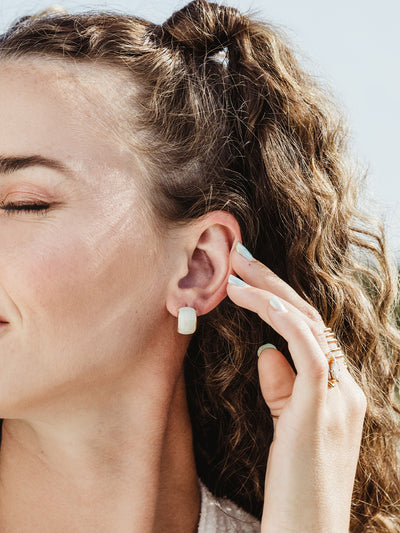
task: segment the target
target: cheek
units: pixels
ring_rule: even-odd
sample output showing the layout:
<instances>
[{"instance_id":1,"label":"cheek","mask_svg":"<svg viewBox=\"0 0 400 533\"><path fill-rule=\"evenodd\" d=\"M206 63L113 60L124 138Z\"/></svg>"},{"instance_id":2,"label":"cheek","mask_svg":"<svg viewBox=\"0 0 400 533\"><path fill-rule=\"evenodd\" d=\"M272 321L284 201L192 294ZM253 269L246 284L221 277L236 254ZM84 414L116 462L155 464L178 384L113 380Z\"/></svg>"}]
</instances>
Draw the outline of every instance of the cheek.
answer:
<instances>
[{"instance_id":1,"label":"cheek","mask_svg":"<svg viewBox=\"0 0 400 533\"><path fill-rule=\"evenodd\" d=\"M94 392L106 382L118 381L137 365L137 356L154 338L154 322L161 319L165 310L163 295L165 284L160 275L161 270L156 251L151 249L152 237L142 230L139 234L127 229L111 234L108 229L84 225L79 220L79 225L58 225L42 227L30 232L30 238L18 241L18 254L9 243L4 249L5 256L0 257L0 286L21 316L20 324L14 312L13 331L2 339L0 358L3 371L0 380L0 408L12 413L24 412L27 406L41 405L59 394L79 394L81 390Z\"/></svg>"},{"instance_id":2,"label":"cheek","mask_svg":"<svg viewBox=\"0 0 400 533\"><path fill-rule=\"evenodd\" d=\"M88 303L87 298L88 293L92 298L95 293L94 288L96 281L96 267L93 267L94 256L94 250L88 247L84 239L77 239L75 235L59 234L57 239L42 242L40 249L36 246L36 253L31 253L22 266L26 281L26 293L30 300L25 302L26 312L31 311L33 315L42 321L48 319L51 323L63 317L65 321L74 321L75 316L79 322L85 314L85 307ZM21 302L24 302L24 295L21 293Z\"/></svg>"},{"instance_id":3,"label":"cheek","mask_svg":"<svg viewBox=\"0 0 400 533\"><path fill-rule=\"evenodd\" d=\"M10 282L9 292L21 314L23 322L23 337L30 346L51 353L68 353L71 361L83 352L89 352L94 361L110 357L110 352L119 352L123 358L132 342L139 342L151 322L151 314L155 306L162 306L162 282L155 252L151 247L152 237L143 231L133 232L131 223L129 227L118 226L118 232L111 229L109 225L83 223L79 220L79 225L65 224L36 231L36 237L23 247L23 253L10 261Z\"/></svg>"},{"instance_id":4,"label":"cheek","mask_svg":"<svg viewBox=\"0 0 400 533\"><path fill-rule=\"evenodd\" d=\"M152 272L154 271L154 258L149 263L149 257L141 253L144 235L129 239L120 234L116 237L96 228L92 233L83 234L73 230L68 234L63 236L58 235L57 242L53 242L43 254L36 257L36 261L26 264L28 269L27 278L35 294L35 306L38 313L41 308L44 315L53 321L67 322L72 326L78 328L97 328L108 321L116 319L118 314L123 315L133 309L136 303L142 305L148 296L152 295L155 288Z\"/></svg>"},{"instance_id":5,"label":"cheek","mask_svg":"<svg viewBox=\"0 0 400 533\"><path fill-rule=\"evenodd\" d=\"M29 240L19 241L18 254L6 253L9 264L4 266L8 274L3 280L15 304L19 308L23 321L43 319L47 315L50 321L56 316L62 314L68 315L72 308L74 299L78 299L78 294L83 299L83 295L80 291L88 286L88 282L93 282L90 275L91 267L91 256L93 252L87 243L87 239L78 231L68 225L68 231L60 224L51 226L44 223L42 228L29 228Z\"/></svg>"}]
</instances>

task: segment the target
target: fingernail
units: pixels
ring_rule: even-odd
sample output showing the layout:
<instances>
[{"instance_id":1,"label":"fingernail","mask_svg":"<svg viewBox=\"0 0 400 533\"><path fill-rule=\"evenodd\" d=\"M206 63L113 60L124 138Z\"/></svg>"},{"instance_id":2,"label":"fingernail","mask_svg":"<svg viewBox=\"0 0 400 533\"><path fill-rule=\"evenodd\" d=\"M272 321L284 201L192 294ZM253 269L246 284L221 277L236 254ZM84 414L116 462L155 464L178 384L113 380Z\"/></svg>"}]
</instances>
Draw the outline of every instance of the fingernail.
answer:
<instances>
[{"instance_id":1,"label":"fingernail","mask_svg":"<svg viewBox=\"0 0 400 533\"><path fill-rule=\"evenodd\" d=\"M279 298L275 295L274 295L269 299L270 303L273 308L280 311L287 312L287 310L280 298Z\"/></svg>"},{"instance_id":2,"label":"fingernail","mask_svg":"<svg viewBox=\"0 0 400 533\"><path fill-rule=\"evenodd\" d=\"M253 256L245 246L239 242L237 242L236 247L237 252L244 257L250 260L255 258Z\"/></svg>"},{"instance_id":3,"label":"fingernail","mask_svg":"<svg viewBox=\"0 0 400 533\"><path fill-rule=\"evenodd\" d=\"M257 351L257 356L260 357L260 355L264 350L269 349L278 349L272 344L270 342L259 347Z\"/></svg>"},{"instance_id":4,"label":"fingernail","mask_svg":"<svg viewBox=\"0 0 400 533\"><path fill-rule=\"evenodd\" d=\"M242 280L232 275L229 275L228 282L229 283L236 286L243 287L248 287L249 285Z\"/></svg>"}]
</instances>

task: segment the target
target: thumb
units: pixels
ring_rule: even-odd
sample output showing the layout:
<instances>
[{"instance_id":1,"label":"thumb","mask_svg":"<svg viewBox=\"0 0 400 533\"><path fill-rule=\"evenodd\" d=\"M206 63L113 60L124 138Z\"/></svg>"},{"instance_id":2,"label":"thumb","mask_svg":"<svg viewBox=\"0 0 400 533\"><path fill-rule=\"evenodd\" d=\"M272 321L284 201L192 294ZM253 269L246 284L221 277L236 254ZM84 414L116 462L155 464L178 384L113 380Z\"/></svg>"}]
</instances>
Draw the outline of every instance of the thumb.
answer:
<instances>
[{"instance_id":1,"label":"thumb","mask_svg":"<svg viewBox=\"0 0 400 533\"><path fill-rule=\"evenodd\" d=\"M273 417L274 429L279 416L284 406L291 396L296 375L289 363L283 354L270 344L259 348L258 370L260 382L261 391Z\"/></svg>"}]
</instances>

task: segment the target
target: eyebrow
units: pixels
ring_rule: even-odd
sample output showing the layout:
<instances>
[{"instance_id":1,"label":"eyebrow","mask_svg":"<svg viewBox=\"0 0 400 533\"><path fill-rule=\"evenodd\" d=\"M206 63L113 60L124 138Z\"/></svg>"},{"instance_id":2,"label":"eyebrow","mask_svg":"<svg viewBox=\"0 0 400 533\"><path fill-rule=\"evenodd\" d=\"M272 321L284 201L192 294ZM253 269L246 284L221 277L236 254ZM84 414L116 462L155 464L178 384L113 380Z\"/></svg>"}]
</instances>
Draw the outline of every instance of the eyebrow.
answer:
<instances>
[{"instance_id":1,"label":"eyebrow","mask_svg":"<svg viewBox=\"0 0 400 533\"><path fill-rule=\"evenodd\" d=\"M7 174L26 168L33 166L43 166L60 172L68 176L73 176L73 171L62 162L59 160L48 158L40 155L20 156L8 156L0 155L0 174Z\"/></svg>"}]
</instances>

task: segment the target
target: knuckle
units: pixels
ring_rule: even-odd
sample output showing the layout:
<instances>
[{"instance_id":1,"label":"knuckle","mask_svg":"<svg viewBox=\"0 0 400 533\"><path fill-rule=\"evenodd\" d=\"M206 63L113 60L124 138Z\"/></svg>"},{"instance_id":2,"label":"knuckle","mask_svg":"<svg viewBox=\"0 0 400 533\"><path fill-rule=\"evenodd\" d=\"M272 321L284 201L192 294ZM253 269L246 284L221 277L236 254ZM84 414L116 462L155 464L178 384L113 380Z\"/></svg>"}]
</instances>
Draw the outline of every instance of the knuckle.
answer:
<instances>
[{"instance_id":1,"label":"knuckle","mask_svg":"<svg viewBox=\"0 0 400 533\"><path fill-rule=\"evenodd\" d=\"M311 364L310 367L310 378L315 381L326 381L329 367L327 359L319 352L312 350L313 353L310 353ZM312 338L315 342L315 335L310 325L303 320L297 320L292 327L293 339L297 341L300 340L309 340Z\"/></svg>"},{"instance_id":2,"label":"knuckle","mask_svg":"<svg viewBox=\"0 0 400 533\"><path fill-rule=\"evenodd\" d=\"M325 382L327 378L329 367L328 363L326 359L322 357L316 357L313 363L311 371L311 376L314 380L321 381L321 380Z\"/></svg>"},{"instance_id":3,"label":"knuckle","mask_svg":"<svg viewBox=\"0 0 400 533\"><path fill-rule=\"evenodd\" d=\"M348 427L349 425L344 414L341 409L338 408L334 409L327 409L327 425L329 433L334 436L335 440L343 440L348 432Z\"/></svg>"},{"instance_id":4,"label":"knuckle","mask_svg":"<svg viewBox=\"0 0 400 533\"><path fill-rule=\"evenodd\" d=\"M314 323L318 326L323 328L324 330L325 326L323 320L319 312L315 308L310 305L307 304L303 309L303 313Z\"/></svg>"},{"instance_id":5,"label":"knuckle","mask_svg":"<svg viewBox=\"0 0 400 533\"><path fill-rule=\"evenodd\" d=\"M321 322L316 324L314 323L310 325L310 329L311 329L315 337L321 346L327 347L327 339L324 330L325 329L325 325Z\"/></svg>"},{"instance_id":6,"label":"knuckle","mask_svg":"<svg viewBox=\"0 0 400 533\"><path fill-rule=\"evenodd\" d=\"M367 409L368 402L367 397L363 390L356 384L353 391L351 403L352 405L352 410L355 414L360 415L364 415Z\"/></svg>"},{"instance_id":7,"label":"knuckle","mask_svg":"<svg viewBox=\"0 0 400 533\"><path fill-rule=\"evenodd\" d=\"M301 320L297 320L294 322L292 327L293 333L296 337L300 337L305 338L303 337L309 338L311 333L311 330L309 326L305 321L300 319Z\"/></svg>"}]
</instances>

